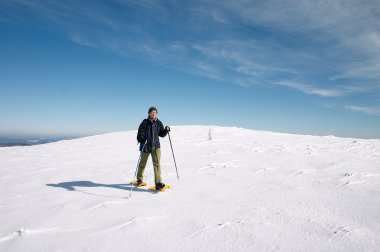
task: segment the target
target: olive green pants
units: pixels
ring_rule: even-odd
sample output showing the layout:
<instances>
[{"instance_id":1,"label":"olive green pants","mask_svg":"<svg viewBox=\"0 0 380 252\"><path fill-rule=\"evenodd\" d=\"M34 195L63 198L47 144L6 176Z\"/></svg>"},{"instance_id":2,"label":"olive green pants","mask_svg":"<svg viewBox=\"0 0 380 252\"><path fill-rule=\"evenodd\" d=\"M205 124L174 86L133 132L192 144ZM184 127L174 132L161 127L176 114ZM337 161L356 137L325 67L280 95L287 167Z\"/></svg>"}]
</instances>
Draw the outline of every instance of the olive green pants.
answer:
<instances>
[{"instance_id":1,"label":"olive green pants","mask_svg":"<svg viewBox=\"0 0 380 252\"><path fill-rule=\"evenodd\" d=\"M160 148L154 148L151 153L142 152L141 154L141 158L138 169L137 178L139 180L143 180L143 176L146 165L150 154L152 155L152 159L154 171L155 179L155 184L163 182L161 180L161 172L160 163L161 153Z\"/></svg>"}]
</instances>

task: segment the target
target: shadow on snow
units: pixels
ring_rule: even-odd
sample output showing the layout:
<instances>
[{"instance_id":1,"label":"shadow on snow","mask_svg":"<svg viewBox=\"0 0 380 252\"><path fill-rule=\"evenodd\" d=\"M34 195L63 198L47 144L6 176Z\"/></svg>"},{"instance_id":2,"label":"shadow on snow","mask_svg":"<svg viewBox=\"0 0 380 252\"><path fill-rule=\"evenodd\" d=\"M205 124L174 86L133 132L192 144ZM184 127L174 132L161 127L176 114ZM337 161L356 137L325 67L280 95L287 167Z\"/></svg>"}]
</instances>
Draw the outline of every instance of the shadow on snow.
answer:
<instances>
[{"instance_id":1,"label":"shadow on snow","mask_svg":"<svg viewBox=\"0 0 380 252\"><path fill-rule=\"evenodd\" d=\"M70 191L75 191L94 195L101 196L106 196L104 195L100 195L83 191L77 188L86 187L88 188L93 187L102 187L119 189L129 191L132 189L132 191L143 192L147 192L154 193L154 192L150 190L137 187L132 185L131 183L127 184L107 184L95 183L91 181L73 181L69 182L63 182L56 184L46 184L47 186L54 187L58 187L63 188Z\"/></svg>"}]
</instances>

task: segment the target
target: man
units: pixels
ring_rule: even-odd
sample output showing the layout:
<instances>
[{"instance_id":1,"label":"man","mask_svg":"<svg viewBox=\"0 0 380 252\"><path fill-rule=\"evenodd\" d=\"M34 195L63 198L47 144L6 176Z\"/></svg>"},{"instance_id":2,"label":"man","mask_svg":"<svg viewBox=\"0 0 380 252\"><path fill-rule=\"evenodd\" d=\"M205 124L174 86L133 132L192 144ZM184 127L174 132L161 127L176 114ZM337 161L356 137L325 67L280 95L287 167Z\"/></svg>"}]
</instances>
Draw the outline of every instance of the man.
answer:
<instances>
[{"instance_id":1,"label":"man","mask_svg":"<svg viewBox=\"0 0 380 252\"><path fill-rule=\"evenodd\" d=\"M143 181L143 176L144 170L150 154L152 155L153 165L154 169L156 190L160 190L166 186L162 183L160 162L161 154L160 146L159 137L165 137L170 130L169 126L164 127L161 121L157 117L157 109L154 107L150 107L148 113L149 114L148 118L143 120L139 127L137 135L137 139L140 144L141 158L138 169L137 178L137 186L141 186L144 182Z\"/></svg>"}]
</instances>

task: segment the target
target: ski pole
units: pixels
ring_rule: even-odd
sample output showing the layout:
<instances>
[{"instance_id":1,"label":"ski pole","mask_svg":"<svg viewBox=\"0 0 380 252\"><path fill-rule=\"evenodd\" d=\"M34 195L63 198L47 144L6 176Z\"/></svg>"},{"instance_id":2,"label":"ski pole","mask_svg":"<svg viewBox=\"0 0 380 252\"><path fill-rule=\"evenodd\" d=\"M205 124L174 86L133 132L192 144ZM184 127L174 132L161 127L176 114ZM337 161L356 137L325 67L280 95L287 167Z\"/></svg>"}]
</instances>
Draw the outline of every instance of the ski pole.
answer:
<instances>
[{"instance_id":1,"label":"ski pole","mask_svg":"<svg viewBox=\"0 0 380 252\"><path fill-rule=\"evenodd\" d=\"M133 185L133 180L136 178L139 165L140 165L142 154L145 147L145 144L144 144L140 153L140 154L137 164L134 176L131 183L130 197L131 197Z\"/></svg>"},{"instance_id":2,"label":"ski pole","mask_svg":"<svg viewBox=\"0 0 380 252\"><path fill-rule=\"evenodd\" d=\"M173 149L171 140L169 131L168 134L171 148L174 161L177 174L177 177L179 181L179 179L178 171L175 158Z\"/></svg>"}]
</instances>

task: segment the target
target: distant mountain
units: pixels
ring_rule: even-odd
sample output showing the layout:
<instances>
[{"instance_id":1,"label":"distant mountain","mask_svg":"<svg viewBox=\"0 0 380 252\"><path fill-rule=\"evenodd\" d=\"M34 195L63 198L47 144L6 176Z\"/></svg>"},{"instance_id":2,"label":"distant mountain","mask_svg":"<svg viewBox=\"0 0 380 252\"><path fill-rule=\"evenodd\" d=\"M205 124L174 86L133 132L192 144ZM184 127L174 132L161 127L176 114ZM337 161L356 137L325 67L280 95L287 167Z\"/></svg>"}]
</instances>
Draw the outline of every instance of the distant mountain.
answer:
<instances>
[{"instance_id":1,"label":"distant mountain","mask_svg":"<svg viewBox=\"0 0 380 252\"><path fill-rule=\"evenodd\" d=\"M74 139L76 137L18 137L0 136L0 147L22 146L30 146L34 145L43 144L64 140Z\"/></svg>"}]
</instances>

